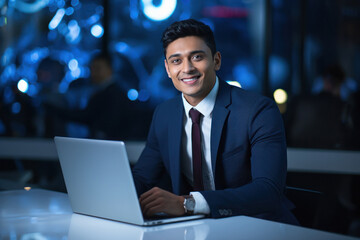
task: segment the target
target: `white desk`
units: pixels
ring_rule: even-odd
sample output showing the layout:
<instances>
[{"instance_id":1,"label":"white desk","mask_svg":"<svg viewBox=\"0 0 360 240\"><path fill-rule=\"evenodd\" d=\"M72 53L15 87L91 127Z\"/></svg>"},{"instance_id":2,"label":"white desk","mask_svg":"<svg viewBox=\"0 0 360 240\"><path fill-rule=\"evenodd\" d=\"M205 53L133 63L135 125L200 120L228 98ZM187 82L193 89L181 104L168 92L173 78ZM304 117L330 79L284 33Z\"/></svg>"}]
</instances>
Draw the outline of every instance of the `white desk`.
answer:
<instances>
[{"instance_id":1,"label":"white desk","mask_svg":"<svg viewBox=\"0 0 360 240\"><path fill-rule=\"evenodd\" d=\"M0 192L0 239L34 239L38 240L53 239L67 239L71 240L86 239L94 240L103 239L156 239L194 239L198 240L209 239L254 239L273 239L312 240L310 239L343 240L357 239L341 235L263 220L244 216L240 216L220 219L206 219L163 225L155 227L143 227L102 219L72 213L67 195L62 193L43 190L17 190L13 191Z\"/></svg>"}]
</instances>

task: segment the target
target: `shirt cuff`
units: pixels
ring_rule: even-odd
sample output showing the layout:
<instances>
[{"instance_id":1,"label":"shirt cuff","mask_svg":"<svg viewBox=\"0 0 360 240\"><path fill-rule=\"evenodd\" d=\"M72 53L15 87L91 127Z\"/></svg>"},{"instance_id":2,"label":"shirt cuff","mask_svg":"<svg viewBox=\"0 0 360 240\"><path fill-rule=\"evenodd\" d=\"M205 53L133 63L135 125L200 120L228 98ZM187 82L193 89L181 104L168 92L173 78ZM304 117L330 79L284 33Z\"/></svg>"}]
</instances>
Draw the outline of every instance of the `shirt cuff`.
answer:
<instances>
[{"instance_id":1,"label":"shirt cuff","mask_svg":"<svg viewBox=\"0 0 360 240\"><path fill-rule=\"evenodd\" d=\"M190 192L190 193L193 197L195 201L194 214L210 214L210 210L209 206L207 202L203 196L200 192Z\"/></svg>"}]
</instances>

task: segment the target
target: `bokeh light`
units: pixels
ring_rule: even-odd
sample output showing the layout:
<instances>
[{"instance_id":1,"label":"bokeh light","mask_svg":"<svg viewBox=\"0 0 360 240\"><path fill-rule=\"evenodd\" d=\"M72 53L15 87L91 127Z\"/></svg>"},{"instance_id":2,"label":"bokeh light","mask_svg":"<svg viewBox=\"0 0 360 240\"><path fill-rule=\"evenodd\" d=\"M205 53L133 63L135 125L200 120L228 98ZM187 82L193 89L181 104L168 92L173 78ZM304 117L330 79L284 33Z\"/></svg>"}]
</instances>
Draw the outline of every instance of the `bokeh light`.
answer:
<instances>
[{"instance_id":1,"label":"bokeh light","mask_svg":"<svg viewBox=\"0 0 360 240\"><path fill-rule=\"evenodd\" d=\"M286 91L282 89L279 89L275 90L273 95L275 100L277 104L283 104L287 102L288 96Z\"/></svg>"},{"instance_id":2,"label":"bokeh light","mask_svg":"<svg viewBox=\"0 0 360 240\"><path fill-rule=\"evenodd\" d=\"M26 93L27 92L29 88L29 85L27 81L28 80L22 79L20 80L19 81L17 85L17 87L19 90L20 91L24 93Z\"/></svg>"}]
</instances>

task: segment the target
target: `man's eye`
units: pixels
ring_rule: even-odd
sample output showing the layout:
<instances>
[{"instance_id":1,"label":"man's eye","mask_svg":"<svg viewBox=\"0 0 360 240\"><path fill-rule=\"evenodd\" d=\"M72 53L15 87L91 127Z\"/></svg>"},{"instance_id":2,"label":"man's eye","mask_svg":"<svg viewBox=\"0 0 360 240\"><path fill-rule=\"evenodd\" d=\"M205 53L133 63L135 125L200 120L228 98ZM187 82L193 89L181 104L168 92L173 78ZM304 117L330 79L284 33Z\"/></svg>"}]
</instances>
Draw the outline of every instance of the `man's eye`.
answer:
<instances>
[{"instance_id":1,"label":"man's eye","mask_svg":"<svg viewBox=\"0 0 360 240\"><path fill-rule=\"evenodd\" d=\"M180 59L175 59L171 61L173 64L179 64L180 63Z\"/></svg>"},{"instance_id":2,"label":"man's eye","mask_svg":"<svg viewBox=\"0 0 360 240\"><path fill-rule=\"evenodd\" d=\"M195 60L201 60L203 57L200 55L194 55L193 58Z\"/></svg>"}]
</instances>

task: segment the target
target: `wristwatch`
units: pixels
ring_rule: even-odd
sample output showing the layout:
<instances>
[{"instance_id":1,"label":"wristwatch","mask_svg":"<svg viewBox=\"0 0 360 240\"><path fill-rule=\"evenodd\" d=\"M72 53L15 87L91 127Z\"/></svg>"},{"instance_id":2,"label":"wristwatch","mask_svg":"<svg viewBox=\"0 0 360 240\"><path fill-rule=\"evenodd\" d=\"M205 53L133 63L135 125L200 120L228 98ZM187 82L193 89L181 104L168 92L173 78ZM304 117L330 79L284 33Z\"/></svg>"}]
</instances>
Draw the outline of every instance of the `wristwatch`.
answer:
<instances>
[{"instance_id":1,"label":"wristwatch","mask_svg":"<svg viewBox=\"0 0 360 240\"><path fill-rule=\"evenodd\" d=\"M192 195L187 195L183 196L185 199L183 205L184 206L185 214L190 215L192 215L194 211L195 205L195 200Z\"/></svg>"}]
</instances>

